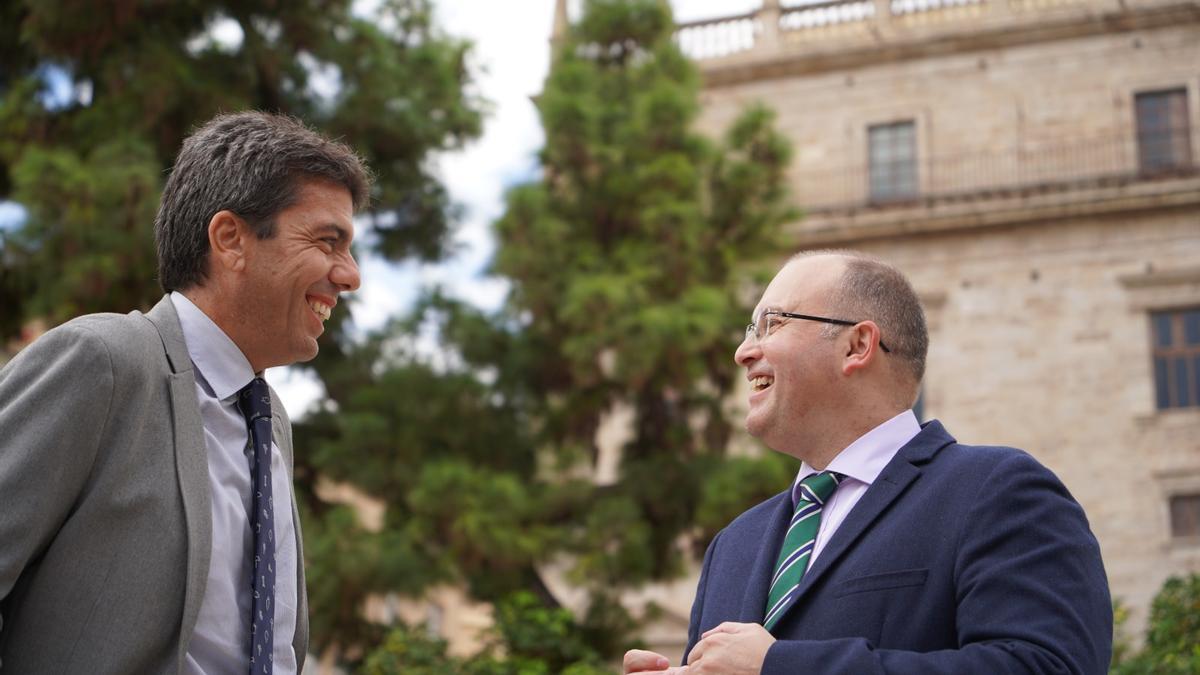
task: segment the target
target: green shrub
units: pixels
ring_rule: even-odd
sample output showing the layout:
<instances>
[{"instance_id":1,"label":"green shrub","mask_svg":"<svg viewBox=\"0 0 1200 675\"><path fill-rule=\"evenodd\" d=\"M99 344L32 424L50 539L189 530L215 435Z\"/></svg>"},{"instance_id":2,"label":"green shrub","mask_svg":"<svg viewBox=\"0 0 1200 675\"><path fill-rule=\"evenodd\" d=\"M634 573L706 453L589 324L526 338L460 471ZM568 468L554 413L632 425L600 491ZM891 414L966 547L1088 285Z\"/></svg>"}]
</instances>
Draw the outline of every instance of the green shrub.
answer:
<instances>
[{"instance_id":1,"label":"green shrub","mask_svg":"<svg viewBox=\"0 0 1200 675\"><path fill-rule=\"evenodd\" d=\"M364 675L435 675L459 672L460 668L454 661L446 655L446 642L428 635L426 631L401 625L389 632L383 643L367 656L361 671Z\"/></svg>"},{"instance_id":2,"label":"green shrub","mask_svg":"<svg viewBox=\"0 0 1200 675\"><path fill-rule=\"evenodd\" d=\"M399 626L392 630L381 645L369 654L363 664L361 672L366 675L609 675L612 671L604 667L599 656L584 641L584 628L578 624L568 610L546 606L531 592L517 592L496 604L495 623L487 646L482 653L464 660L446 655L446 641L432 637L418 628Z\"/></svg>"},{"instance_id":3,"label":"green shrub","mask_svg":"<svg viewBox=\"0 0 1200 675\"><path fill-rule=\"evenodd\" d=\"M1114 657L1113 675L1141 675L1151 673L1155 675L1187 675L1200 673L1200 575L1192 574L1185 578L1169 578L1153 601L1145 645L1141 651L1131 658L1118 660Z\"/></svg>"}]
</instances>

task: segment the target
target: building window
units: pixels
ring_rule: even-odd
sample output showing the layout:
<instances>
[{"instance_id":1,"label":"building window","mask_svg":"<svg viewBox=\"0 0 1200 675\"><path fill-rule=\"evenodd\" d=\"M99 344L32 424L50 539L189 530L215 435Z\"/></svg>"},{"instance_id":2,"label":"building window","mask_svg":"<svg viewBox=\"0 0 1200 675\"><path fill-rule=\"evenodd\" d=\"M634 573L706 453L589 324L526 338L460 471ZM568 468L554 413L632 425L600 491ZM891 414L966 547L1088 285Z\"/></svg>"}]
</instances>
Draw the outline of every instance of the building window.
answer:
<instances>
[{"instance_id":1,"label":"building window","mask_svg":"<svg viewBox=\"0 0 1200 675\"><path fill-rule=\"evenodd\" d=\"M1140 93L1135 96L1137 134L1140 171L1157 172L1190 167L1192 163L1191 143L1186 94L1186 89L1178 89Z\"/></svg>"},{"instance_id":2,"label":"building window","mask_svg":"<svg viewBox=\"0 0 1200 675\"><path fill-rule=\"evenodd\" d=\"M872 202L881 202L911 199L918 195L915 124L911 121L874 125L868 127L868 140L869 194Z\"/></svg>"},{"instance_id":3,"label":"building window","mask_svg":"<svg viewBox=\"0 0 1200 675\"><path fill-rule=\"evenodd\" d=\"M1154 312L1151 316L1153 339L1153 354L1156 389L1156 400L1158 409L1200 406L1200 307L1184 310Z\"/></svg>"},{"instance_id":4,"label":"building window","mask_svg":"<svg viewBox=\"0 0 1200 675\"><path fill-rule=\"evenodd\" d=\"M1200 493L1170 496L1169 503L1171 534L1173 538L1200 538Z\"/></svg>"}]
</instances>

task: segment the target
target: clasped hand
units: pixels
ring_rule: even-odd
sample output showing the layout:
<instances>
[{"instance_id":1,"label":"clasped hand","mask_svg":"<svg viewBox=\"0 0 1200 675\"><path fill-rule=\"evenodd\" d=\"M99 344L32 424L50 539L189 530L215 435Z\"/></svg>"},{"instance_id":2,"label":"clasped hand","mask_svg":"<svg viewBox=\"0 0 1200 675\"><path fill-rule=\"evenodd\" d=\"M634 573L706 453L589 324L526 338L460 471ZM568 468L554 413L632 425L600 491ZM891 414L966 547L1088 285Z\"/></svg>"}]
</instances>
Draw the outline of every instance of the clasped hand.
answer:
<instances>
[{"instance_id":1,"label":"clasped hand","mask_svg":"<svg viewBox=\"0 0 1200 675\"><path fill-rule=\"evenodd\" d=\"M759 624L726 622L704 633L689 654L687 665L671 667L668 659L654 652L643 650L630 650L625 654L623 664L625 674L638 673L653 675L758 675L770 647L776 639Z\"/></svg>"}]
</instances>

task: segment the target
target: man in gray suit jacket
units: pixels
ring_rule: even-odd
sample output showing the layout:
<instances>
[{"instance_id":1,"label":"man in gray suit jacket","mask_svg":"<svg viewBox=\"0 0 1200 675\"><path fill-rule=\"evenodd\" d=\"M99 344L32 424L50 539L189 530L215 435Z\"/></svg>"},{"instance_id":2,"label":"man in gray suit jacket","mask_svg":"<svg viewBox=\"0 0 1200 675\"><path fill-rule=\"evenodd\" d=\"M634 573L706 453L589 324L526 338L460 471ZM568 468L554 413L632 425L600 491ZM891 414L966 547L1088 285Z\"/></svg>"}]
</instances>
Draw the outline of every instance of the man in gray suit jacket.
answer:
<instances>
[{"instance_id":1,"label":"man in gray suit jacket","mask_svg":"<svg viewBox=\"0 0 1200 675\"><path fill-rule=\"evenodd\" d=\"M165 188L155 225L161 283L167 294L149 313L85 315L52 330L24 349L0 373L0 673L295 673L302 668L308 634L300 530L291 489L291 426L277 398L260 377L265 368L313 359L319 336L340 293L357 289L360 275L350 250L353 214L368 198L369 174L351 149L317 135L294 119L258 112L215 117L186 140Z\"/></svg>"}]
</instances>

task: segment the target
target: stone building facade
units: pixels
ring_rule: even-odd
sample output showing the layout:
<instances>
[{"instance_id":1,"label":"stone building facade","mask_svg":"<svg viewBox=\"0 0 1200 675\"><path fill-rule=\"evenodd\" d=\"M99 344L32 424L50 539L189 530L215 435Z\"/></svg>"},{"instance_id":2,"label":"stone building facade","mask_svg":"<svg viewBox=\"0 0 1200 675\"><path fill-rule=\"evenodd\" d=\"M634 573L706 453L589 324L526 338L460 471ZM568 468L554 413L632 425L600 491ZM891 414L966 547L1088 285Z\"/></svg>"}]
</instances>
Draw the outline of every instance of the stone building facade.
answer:
<instances>
[{"instance_id":1,"label":"stone building facade","mask_svg":"<svg viewBox=\"0 0 1200 675\"><path fill-rule=\"evenodd\" d=\"M677 38L705 74L703 127L716 134L745 106L759 101L777 110L779 127L793 141L792 193L806 215L788 228L794 250L843 246L869 252L904 269L922 296L931 326L931 349L920 414L941 419L963 442L1006 444L1026 449L1055 471L1085 508L1102 547L1113 595L1131 610L1128 632L1140 636L1151 599L1168 576L1200 571L1200 132L1200 2L1172 0L833 0L795 5L769 0L752 13L680 25Z\"/></svg>"}]
</instances>

